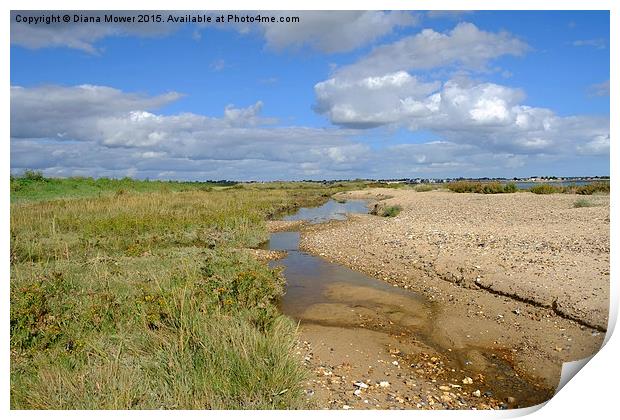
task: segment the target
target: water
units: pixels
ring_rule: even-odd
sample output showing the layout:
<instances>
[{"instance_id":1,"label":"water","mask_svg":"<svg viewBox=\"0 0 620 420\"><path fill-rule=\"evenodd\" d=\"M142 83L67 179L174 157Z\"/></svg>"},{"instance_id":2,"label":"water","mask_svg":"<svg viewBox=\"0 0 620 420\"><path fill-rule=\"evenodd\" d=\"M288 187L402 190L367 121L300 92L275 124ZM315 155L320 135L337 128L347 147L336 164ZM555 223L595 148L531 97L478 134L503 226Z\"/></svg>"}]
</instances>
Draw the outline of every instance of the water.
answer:
<instances>
[{"instance_id":1,"label":"water","mask_svg":"<svg viewBox=\"0 0 620 420\"><path fill-rule=\"evenodd\" d=\"M359 214L368 213L367 202L364 200L349 200L345 202L339 202L334 200L330 200L322 206L310 208L301 208L299 211L292 215L285 216L282 220L289 221L305 220L312 224L321 223L331 220L345 220L347 213L352 214L357 213Z\"/></svg>"},{"instance_id":2,"label":"water","mask_svg":"<svg viewBox=\"0 0 620 420\"><path fill-rule=\"evenodd\" d=\"M299 250L300 231L273 233L263 248L274 250L287 250L287 256L282 260L271 262L273 266L283 266L287 284L285 294L278 303L281 312L305 324L343 328L358 332L360 328L380 332L392 337L407 336L445 356L451 366L461 372L469 372L470 377L481 371L489 378L485 389L492 390L497 397L516 396L522 406L536 405L550 397L550 392L532 383L515 372L513 367L496 356L497 349L485 349L470 345L458 349L454 348L448 349L437 341L443 327L436 322L437 313L442 309L424 297L411 291L393 287L389 284ZM368 213L367 204L364 200L353 200L342 203L331 200L320 207L300 209L296 214L288 216L284 220L306 220L310 223L320 223L332 220L344 220L349 213ZM466 362L474 354L478 355L481 365L470 367ZM369 343L362 341L354 344L361 349Z\"/></svg>"}]
</instances>

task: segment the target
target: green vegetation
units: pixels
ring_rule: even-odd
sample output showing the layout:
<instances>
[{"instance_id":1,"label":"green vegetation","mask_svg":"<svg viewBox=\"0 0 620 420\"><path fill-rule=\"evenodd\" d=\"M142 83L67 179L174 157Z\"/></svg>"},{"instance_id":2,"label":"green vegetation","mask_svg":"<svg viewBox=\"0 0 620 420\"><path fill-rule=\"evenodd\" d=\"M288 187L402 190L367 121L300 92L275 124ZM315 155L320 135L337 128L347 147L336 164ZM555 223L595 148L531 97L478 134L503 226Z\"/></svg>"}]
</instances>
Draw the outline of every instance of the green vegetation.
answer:
<instances>
[{"instance_id":1,"label":"green vegetation","mask_svg":"<svg viewBox=\"0 0 620 420\"><path fill-rule=\"evenodd\" d=\"M535 194L547 194L562 193L563 191L563 187L559 186L552 185L546 184L542 184L531 187L529 191Z\"/></svg>"},{"instance_id":2,"label":"green vegetation","mask_svg":"<svg viewBox=\"0 0 620 420\"><path fill-rule=\"evenodd\" d=\"M574 202L573 207L577 208L588 207L592 207L596 206L596 204L589 200L583 198Z\"/></svg>"},{"instance_id":3,"label":"green vegetation","mask_svg":"<svg viewBox=\"0 0 620 420\"><path fill-rule=\"evenodd\" d=\"M41 200L94 197L131 192L140 192L201 191L231 186L235 183L225 181L211 182L186 182L164 181L142 181L129 178L117 179L101 178L97 179L81 177L65 178L44 178L40 172L26 171L22 177L10 177L11 202L17 202Z\"/></svg>"},{"instance_id":4,"label":"green vegetation","mask_svg":"<svg viewBox=\"0 0 620 420\"><path fill-rule=\"evenodd\" d=\"M27 186L28 193L12 189L11 219L11 304L10 313L11 355L11 407L15 409L303 408L300 385L305 372L294 352L296 325L278 312L274 303L284 290L281 272L253 259L243 248L256 246L267 238L264 220L300 206L319 204L347 185L327 187L317 183L246 184L224 189L186 188L186 183L158 183L86 179L52 180L30 176L10 182ZM77 191L97 191L93 184L124 182L123 192L97 195L85 194L86 198L45 200L62 194L57 187L78 184Z\"/></svg>"},{"instance_id":5,"label":"green vegetation","mask_svg":"<svg viewBox=\"0 0 620 420\"><path fill-rule=\"evenodd\" d=\"M452 191L458 193L477 193L488 194L509 193L513 193L518 190L515 183L511 183L503 184L499 182L483 182L461 181L447 183L447 188Z\"/></svg>"},{"instance_id":6,"label":"green vegetation","mask_svg":"<svg viewBox=\"0 0 620 420\"><path fill-rule=\"evenodd\" d=\"M419 184L414 187L414 190L417 192L427 192L439 189L441 188L441 186L429 184Z\"/></svg>"},{"instance_id":7,"label":"green vegetation","mask_svg":"<svg viewBox=\"0 0 620 420\"><path fill-rule=\"evenodd\" d=\"M529 191L536 194L544 194L563 193L585 195L590 195L599 193L602 194L610 194L610 182L594 182L586 185L572 185L566 186L546 184L542 184L532 187Z\"/></svg>"},{"instance_id":8,"label":"green vegetation","mask_svg":"<svg viewBox=\"0 0 620 420\"><path fill-rule=\"evenodd\" d=\"M388 206L386 206L376 205L374 209L371 212L371 214L376 215L383 217L394 217L398 215L402 210L402 207L398 205Z\"/></svg>"}]
</instances>

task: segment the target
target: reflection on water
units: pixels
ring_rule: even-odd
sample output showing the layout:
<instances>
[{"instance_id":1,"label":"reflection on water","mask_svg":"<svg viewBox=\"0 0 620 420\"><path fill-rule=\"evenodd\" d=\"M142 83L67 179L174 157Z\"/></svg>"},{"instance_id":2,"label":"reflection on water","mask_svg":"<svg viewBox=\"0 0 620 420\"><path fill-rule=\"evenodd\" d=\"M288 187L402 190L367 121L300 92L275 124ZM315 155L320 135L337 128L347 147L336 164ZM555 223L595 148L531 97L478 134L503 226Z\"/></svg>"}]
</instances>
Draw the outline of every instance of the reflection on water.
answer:
<instances>
[{"instance_id":1,"label":"reflection on water","mask_svg":"<svg viewBox=\"0 0 620 420\"><path fill-rule=\"evenodd\" d=\"M368 213L367 202L364 200L349 200L345 202L338 202L334 200L331 200L319 207L309 208L301 208L296 214L285 216L282 220L289 221L305 220L312 224L320 223L332 220L346 220L346 213Z\"/></svg>"}]
</instances>

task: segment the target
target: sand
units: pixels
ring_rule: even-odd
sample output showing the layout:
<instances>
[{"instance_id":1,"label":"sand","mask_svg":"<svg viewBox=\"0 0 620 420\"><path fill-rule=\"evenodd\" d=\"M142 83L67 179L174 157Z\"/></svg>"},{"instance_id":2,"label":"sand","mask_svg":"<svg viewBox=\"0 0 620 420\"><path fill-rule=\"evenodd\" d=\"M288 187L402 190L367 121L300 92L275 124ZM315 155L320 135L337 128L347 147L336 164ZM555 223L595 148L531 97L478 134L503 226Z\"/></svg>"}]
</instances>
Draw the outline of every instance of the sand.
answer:
<instances>
[{"instance_id":1,"label":"sand","mask_svg":"<svg viewBox=\"0 0 620 420\"><path fill-rule=\"evenodd\" d=\"M573 208L573 203L581 196L557 194L544 196L525 193L494 195L458 194L444 191L418 192L410 190L376 189L342 194L339 198L366 198L382 205L400 205L404 209L398 216L390 218L368 215L356 215L343 222L337 221L302 228L301 249L367 274L388 283L423 295L434 304L433 323L438 326L425 338L436 348L450 349L445 353L429 351L432 357L442 357L450 364L450 354L462 354L475 347L505 355L514 369L548 389L554 389L558 382L562 363L590 356L600 348L607 323L609 292L609 196L587 197L596 207ZM321 366L338 366L348 359L336 352L318 352L323 345L336 349L348 344L342 330L333 334L332 339L319 335L320 326L309 324L301 327L301 336L315 351L315 358L307 363L317 369ZM421 391L405 386L408 380L434 387L435 400L446 393L428 372L415 368L418 363L408 365L407 378L399 378L405 388L406 403L393 405L420 408ZM378 403L351 396L352 386L349 382L343 390L334 389L328 393L331 404L322 399L320 405L338 408L343 401L356 408L368 405L375 408ZM457 394L457 401L466 407L473 403ZM454 378L446 377L444 386L452 386ZM452 403L439 401L438 406L446 408ZM468 355L475 368L477 357ZM314 381L320 381L323 375L318 371ZM382 351L389 356L388 347Z\"/></svg>"}]
</instances>

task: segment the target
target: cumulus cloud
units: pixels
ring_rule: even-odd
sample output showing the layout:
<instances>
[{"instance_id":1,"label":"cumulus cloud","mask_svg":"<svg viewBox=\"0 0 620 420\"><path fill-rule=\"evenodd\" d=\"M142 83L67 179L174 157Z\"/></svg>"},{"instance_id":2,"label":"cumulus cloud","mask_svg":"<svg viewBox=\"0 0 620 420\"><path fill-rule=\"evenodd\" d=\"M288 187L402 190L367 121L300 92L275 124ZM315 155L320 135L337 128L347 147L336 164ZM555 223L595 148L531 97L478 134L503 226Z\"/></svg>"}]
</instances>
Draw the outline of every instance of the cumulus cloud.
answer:
<instances>
[{"instance_id":1,"label":"cumulus cloud","mask_svg":"<svg viewBox=\"0 0 620 420\"><path fill-rule=\"evenodd\" d=\"M210 168L215 173L241 178L256 177L274 178L290 176L302 178L320 167L321 171L337 173L363 164L366 146L351 141L352 131L301 127L270 127L276 120L260 116L263 106L261 100L245 108L239 108L232 105L225 107L221 118L190 113L170 115L157 114L154 110L180 97L178 93L150 96L127 93L109 87L84 85L72 87L48 86L29 88L11 87L11 168L43 168L54 173L55 168L74 168L77 172L90 168L95 174L118 173L133 168L141 175L151 174L155 171L193 172L192 178L205 172L205 168ZM276 172L270 173L268 168L277 168Z\"/></svg>"},{"instance_id":2,"label":"cumulus cloud","mask_svg":"<svg viewBox=\"0 0 620 420\"><path fill-rule=\"evenodd\" d=\"M382 125L397 123L421 110L423 100L440 86L440 82L426 83L404 71L400 71L374 77L365 77L357 79L331 78L326 81L318 83L315 87L315 92L317 100L316 111L327 115L332 122L339 125L360 128L376 127Z\"/></svg>"},{"instance_id":3,"label":"cumulus cloud","mask_svg":"<svg viewBox=\"0 0 620 420\"><path fill-rule=\"evenodd\" d=\"M314 11L304 12L281 12L273 13L276 17L296 15L300 16L300 23L272 23L263 25L262 30L268 47L275 49L309 47L322 52L331 53L345 52L356 49L392 32L395 28L399 27L415 25L418 20L411 12L389 11L332 11L328 12Z\"/></svg>"},{"instance_id":4,"label":"cumulus cloud","mask_svg":"<svg viewBox=\"0 0 620 420\"><path fill-rule=\"evenodd\" d=\"M346 128L317 128L294 126L273 126L274 120L262 116L263 105L261 101L247 107L226 106L221 117L187 113L164 115L156 110L181 96L176 92L152 96L125 92L108 87L87 85L72 86L11 87L11 167L14 172L30 169L40 169L50 176L86 175L91 176L132 176L171 179L336 179L362 177L460 176L468 174L482 176L504 172L510 174L537 156L605 156L609 148L608 119L594 120L590 117L557 117L551 111L519 105L524 95L518 90L491 84L452 81L440 86L423 84L406 74L397 74L390 77L367 81L359 87L368 96L376 89L391 102L399 86L410 93L411 103L388 117L387 121L405 121L408 126L434 130L444 138L440 141L372 147L360 139L362 130ZM369 108L357 111L374 117L377 110Z\"/></svg>"},{"instance_id":5,"label":"cumulus cloud","mask_svg":"<svg viewBox=\"0 0 620 420\"><path fill-rule=\"evenodd\" d=\"M455 143L475 144L499 153L556 153L558 148L566 148L574 151L588 153L609 153L601 139L609 136L609 118L584 116L560 117L549 109L533 107L522 104L526 96L522 90L491 83L480 83L465 79L448 80L437 89L437 83L422 83L404 71L383 77L359 79L358 83L343 82L333 79L317 84L315 90L317 97L317 110L327 115L333 123L347 127L364 128L390 124L405 127L411 130L430 130ZM403 90L396 88L398 84L404 86ZM584 147L592 142L593 146ZM377 83L368 83L373 79Z\"/></svg>"},{"instance_id":6,"label":"cumulus cloud","mask_svg":"<svg viewBox=\"0 0 620 420\"><path fill-rule=\"evenodd\" d=\"M412 131L423 130L434 132L446 141L456 144L466 144L484 148L491 153L525 155L546 153L557 154L559 149L579 154L608 154L609 118L584 116L560 117L551 110L524 104L525 94L522 90L497 84L474 81L464 76L455 77L445 82L429 81L414 73L417 71L455 66L459 69L473 69L484 70L491 59L504 55L521 55L528 49L527 45L505 32L496 33L486 32L469 23L461 23L447 33L439 33L429 29L387 45L379 46L356 62L336 70L329 79L315 85L316 111L326 116L334 124L348 128L365 129L383 126L403 127Z\"/></svg>"},{"instance_id":7,"label":"cumulus cloud","mask_svg":"<svg viewBox=\"0 0 620 420\"><path fill-rule=\"evenodd\" d=\"M464 22L457 25L451 30L446 33L441 33L431 29L425 29L417 34L402 38L395 42L376 47L366 56L354 63L337 70L336 76L342 78L356 78L380 75L405 70L425 70L445 66L457 65L463 68L477 70L484 70L486 65L490 60L505 55L523 55L528 49L528 45L507 32L494 33L481 30L474 24Z\"/></svg>"},{"instance_id":8,"label":"cumulus cloud","mask_svg":"<svg viewBox=\"0 0 620 420\"><path fill-rule=\"evenodd\" d=\"M134 111L145 111L159 108L180 98L182 95L176 92L171 92L156 96L149 96L141 94L125 93L117 89L103 86L85 85L66 87L51 85L32 88L26 88L18 86L11 86L11 132L14 137L40 137L44 136L61 137L81 137L90 135L94 126L103 119L126 115Z\"/></svg>"}]
</instances>

